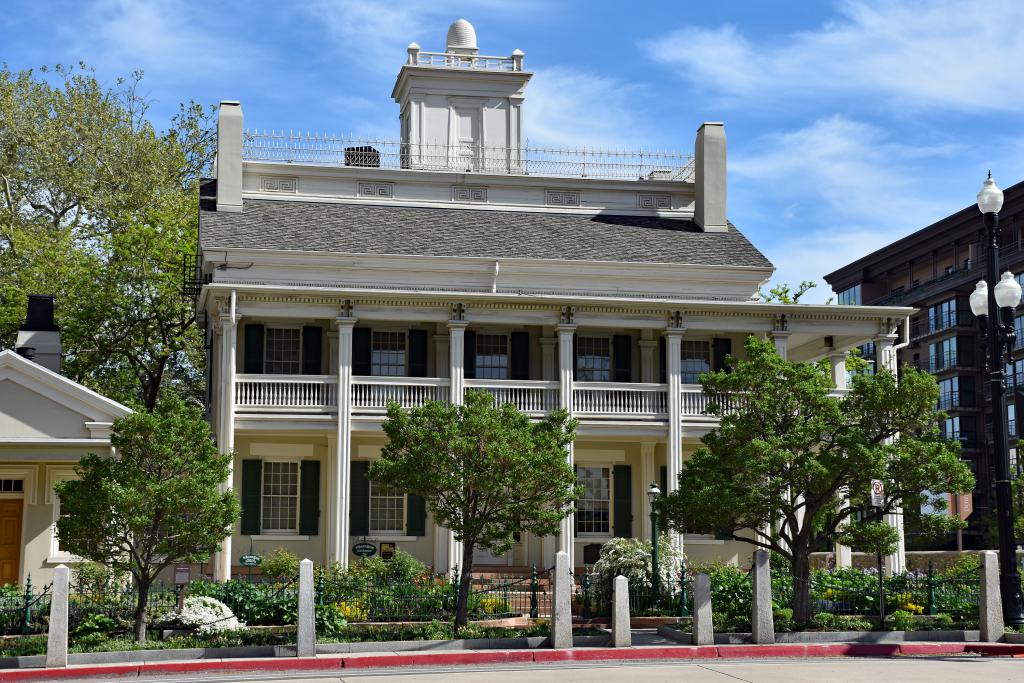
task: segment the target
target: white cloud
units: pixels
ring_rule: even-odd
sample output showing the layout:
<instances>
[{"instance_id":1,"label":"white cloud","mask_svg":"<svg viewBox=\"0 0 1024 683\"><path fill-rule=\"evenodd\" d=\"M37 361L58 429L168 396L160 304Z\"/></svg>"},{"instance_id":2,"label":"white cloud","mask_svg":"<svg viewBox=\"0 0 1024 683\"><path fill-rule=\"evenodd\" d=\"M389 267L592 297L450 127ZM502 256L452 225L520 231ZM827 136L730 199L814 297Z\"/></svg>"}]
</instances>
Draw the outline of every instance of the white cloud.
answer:
<instances>
[{"instance_id":1,"label":"white cloud","mask_svg":"<svg viewBox=\"0 0 1024 683\"><path fill-rule=\"evenodd\" d=\"M230 27L216 24L217 13L201 11L196 6L177 0L103 0L87 8L83 17L83 25L65 26L74 53L96 55L99 65L120 72L141 68L164 83L193 83L197 73L207 74L210 79L230 79L232 75L248 69L257 73L266 64L262 53L232 35Z\"/></svg>"},{"instance_id":2,"label":"white cloud","mask_svg":"<svg viewBox=\"0 0 1024 683\"><path fill-rule=\"evenodd\" d=\"M773 281L796 283L803 280L817 280L819 288L807 296L806 301L823 301L831 294L821 276L930 223L949 212L949 198L938 196L931 180L938 162L957 157L963 150L949 144L918 148L895 142L884 129L837 115L818 120L803 129L765 136L731 159L730 215L741 226L772 226L772 230L753 230L751 236L778 268Z\"/></svg>"},{"instance_id":3,"label":"white cloud","mask_svg":"<svg viewBox=\"0 0 1024 683\"><path fill-rule=\"evenodd\" d=\"M713 28L688 26L658 38L646 46L649 54L698 86L732 100L757 100L762 107L767 102L786 102L794 98L815 99L830 95L879 97L892 106L939 107L960 110L1015 110L1024 106L1024 87L1020 87L1024 66L1024 4L1016 0L963 1L945 0L928 4L907 1L850 0L839 5L840 18L813 30L763 38L754 43L730 25Z\"/></svg>"},{"instance_id":4,"label":"white cloud","mask_svg":"<svg viewBox=\"0 0 1024 683\"><path fill-rule=\"evenodd\" d=\"M642 91L641 86L625 83L611 78L566 67L539 69L528 86L524 106L525 132L530 144L558 146L612 148L648 146L652 144L651 129L641 118L642 107L637 104Z\"/></svg>"}]
</instances>

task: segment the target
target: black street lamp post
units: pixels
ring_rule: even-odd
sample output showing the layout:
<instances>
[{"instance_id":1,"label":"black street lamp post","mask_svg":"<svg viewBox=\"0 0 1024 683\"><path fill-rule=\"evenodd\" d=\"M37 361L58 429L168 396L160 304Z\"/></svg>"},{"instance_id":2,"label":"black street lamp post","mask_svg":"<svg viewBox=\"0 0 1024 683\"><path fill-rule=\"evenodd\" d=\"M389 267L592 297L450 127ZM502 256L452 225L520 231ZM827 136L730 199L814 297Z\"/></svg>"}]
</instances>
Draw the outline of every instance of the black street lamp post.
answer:
<instances>
[{"instance_id":1,"label":"black street lamp post","mask_svg":"<svg viewBox=\"0 0 1024 683\"><path fill-rule=\"evenodd\" d=\"M660 592L659 558L658 535L658 514L656 504L661 492L659 488L656 484L652 483L649 488L647 493L650 503L651 532L652 550L652 588L654 599L657 600Z\"/></svg>"},{"instance_id":2,"label":"black street lamp post","mask_svg":"<svg viewBox=\"0 0 1024 683\"><path fill-rule=\"evenodd\" d=\"M970 298L970 306L979 323L988 352L987 366L992 412L992 449L994 460L999 550L1000 584L1004 623L1015 626L1024 625L1024 603L1016 561L1016 543L1014 535L1014 515L1011 486L1005 393L1006 389L1004 367L1008 363L1015 338L1013 311L1021 299L1021 287L1009 271L999 275L999 229L998 214L1003 202L1003 194L989 175L978 195L978 206L983 215L988 237L987 269L985 279L978 282Z\"/></svg>"}]
</instances>

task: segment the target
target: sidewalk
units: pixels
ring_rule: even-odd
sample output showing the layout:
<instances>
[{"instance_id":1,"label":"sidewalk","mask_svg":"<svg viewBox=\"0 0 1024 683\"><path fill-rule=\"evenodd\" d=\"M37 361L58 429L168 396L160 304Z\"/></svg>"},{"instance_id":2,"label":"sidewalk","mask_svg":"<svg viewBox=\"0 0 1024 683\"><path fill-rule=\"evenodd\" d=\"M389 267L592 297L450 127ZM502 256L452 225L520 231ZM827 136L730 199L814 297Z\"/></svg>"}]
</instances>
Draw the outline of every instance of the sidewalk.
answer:
<instances>
[{"instance_id":1,"label":"sidewalk","mask_svg":"<svg viewBox=\"0 0 1024 683\"><path fill-rule=\"evenodd\" d=\"M430 652L370 653L343 655L323 655L311 658L280 658L170 661L107 665L75 665L62 669L13 669L0 671L0 681L37 681L102 677L108 679L204 672L210 673L331 671L357 669L496 664L520 664L577 661L649 661L786 658L928 656L969 655L1015 657L1024 658L1024 645L981 643L939 643L918 642L886 644L803 644L692 646L636 646L628 648L581 648L566 650L537 649L529 650L490 650Z\"/></svg>"}]
</instances>

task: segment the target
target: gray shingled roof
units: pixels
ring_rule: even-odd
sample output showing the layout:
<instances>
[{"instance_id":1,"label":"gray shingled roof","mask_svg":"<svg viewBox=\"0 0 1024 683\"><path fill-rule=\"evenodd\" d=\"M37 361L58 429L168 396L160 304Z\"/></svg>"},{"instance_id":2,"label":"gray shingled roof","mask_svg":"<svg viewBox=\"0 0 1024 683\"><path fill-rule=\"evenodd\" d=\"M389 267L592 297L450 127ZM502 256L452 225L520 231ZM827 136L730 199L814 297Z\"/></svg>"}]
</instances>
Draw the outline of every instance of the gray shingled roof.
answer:
<instances>
[{"instance_id":1,"label":"gray shingled roof","mask_svg":"<svg viewBox=\"0 0 1024 683\"><path fill-rule=\"evenodd\" d=\"M245 199L241 213L216 212L207 192L200 211L200 243L202 248L236 248L350 253L610 261L771 267L769 260L732 226L724 233L704 233L692 221L652 217L411 207Z\"/></svg>"}]
</instances>

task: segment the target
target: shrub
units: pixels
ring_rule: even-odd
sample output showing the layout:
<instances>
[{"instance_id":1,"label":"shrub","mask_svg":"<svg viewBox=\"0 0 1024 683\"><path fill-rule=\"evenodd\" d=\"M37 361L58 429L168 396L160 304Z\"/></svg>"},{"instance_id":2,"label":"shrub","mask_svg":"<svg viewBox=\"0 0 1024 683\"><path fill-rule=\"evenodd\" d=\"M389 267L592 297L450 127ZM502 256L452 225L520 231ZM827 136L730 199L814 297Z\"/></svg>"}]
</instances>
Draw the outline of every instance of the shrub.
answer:
<instances>
[{"instance_id":1,"label":"shrub","mask_svg":"<svg viewBox=\"0 0 1024 683\"><path fill-rule=\"evenodd\" d=\"M278 589L271 585L254 584L235 579L220 583L204 581L194 581L189 585L188 592L189 596L208 596L226 604L239 619L251 625L279 625L295 623L297 605L296 588Z\"/></svg>"},{"instance_id":2,"label":"shrub","mask_svg":"<svg viewBox=\"0 0 1024 683\"><path fill-rule=\"evenodd\" d=\"M75 641L91 636L99 636L104 640L111 634L118 630L118 625L114 620L103 614L94 614L89 615L71 631L71 636Z\"/></svg>"},{"instance_id":3,"label":"shrub","mask_svg":"<svg viewBox=\"0 0 1024 683\"><path fill-rule=\"evenodd\" d=\"M298 575L299 569L299 560L298 556L284 548L279 547L264 557L260 565L261 573L274 583L282 583L290 581Z\"/></svg>"},{"instance_id":4,"label":"shrub","mask_svg":"<svg viewBox=\"0 0 1024 683\"><path fill-rule=\"evenodd\" d=\"M837 615L826 612L819 612L812 617L811 624L816 628L823 631L868 631L872 630L872 624L865 619L849 615Z\"/></svg>"},{"instance_id":5,"label":"shrub","mask_svg":"<svg viewBox=\"0 0 1024 683\"><path fill-rule=\"evenodd\" d=\"M652 587L652 545L650 541L633 538L613 538L602 546L599 558L592 571L593 587L597 594L607 601L611 600L614 578L619 575L625 576L629 581L630 587ZM659 565L660 583L674 592L678 590L678 580L677 569L681 560L666 534L659 537Z\"/></svg>"},{"instance_id":6,"label":"shrub","mask_svg":"<svg viewBox=\"0 0 1024 683\"><path fill-rule=\"evenodd\" d=\"M353 622L365 622L368 618L369 614L364 601L357 599L349 601L343 601L336 604L336 606L346 621Z\"/></svg>"},{"instance_id":7,"label":"shrub","mask_svg":"<svg viewBox=\"0 0 1024 683\"><path fill-rule=\"evenodd\" d=\"M246 626L238 620L228 606L213 598L205 596L191 596L186 598L182 609L177 615L177 619L182 625L196 628L198 634L211 634L242 629Z\"/></svg>"},{"instance_id":8,"label":"shrub","mask_svg":"<svg viewBox=\"0 0 1024 683\"><path fill-rule=\"evenodd\" d=\"M981 564L980 557L976 554L961 554L956 559L943 573L943 578L960 580L965 579L973 581L978 578Z\"/></svg>"},{"instance_id":9,"label":"shrub","mask_svg":"<svg viewBox=\"0 0 1024 683\"><path fill-rule=\"evenodd\" d=\"M735 630L742 631L744 625L749 626L752 610L752 587L750 575L737 567L723 564L712 564L701 568L701 572L708 574L710 580L714 612L721 617L719 622L725 627L735 623Z\"/></svg>"},{"instance_id":10,"label":"shrub","mask_svg":"<svg viewBox=\"0 0 1024 683\"><path fill-rule=\"evenodd\" d=\"M891 630L904 631L915 630L915 621L913 613L905 610L897 610L888 615L887 624Z\"/></svg>"},{"instance_id":11,"label":"shrub","mask_svg":"<svg viewBox=\"0 0 1024 683\"><path fill-rule=\"evenodd\" d=\"M427 566L417 560L410 554L398 548L390 561L384 561L378 556L361 559L351 565L349 573L352 577L377 584L404 583L411 583L429 574Z\"/></svg>"},{"instance_id":12,"label":"shrub","mask_svg":"<svg viewBox=\"0 0 1024 683\"><path fill-rule=\"evenodd\" d=\"M337 605L329 604L315 606L315 619L316 633L331 636L336 635L344 630L347 626L347 621L342 609Z\"/></svg>"},{"instance_id":13,"label":"shrub","mask_svg":"<svg viewBox=\"0 0 1024 683\"><path fill-rule=\"evenodd\" d=\"M125 591L129 586L129 577L127 572L114 570L102 564L95 562L83 562L75 565L73 585L75 592L86 594L100 594L117 591Z\"/></svg>"}]
</instances>

